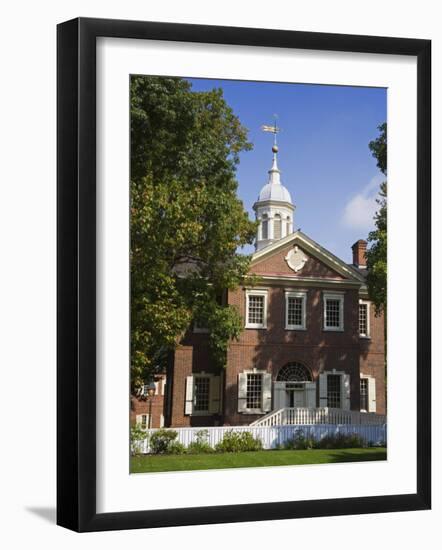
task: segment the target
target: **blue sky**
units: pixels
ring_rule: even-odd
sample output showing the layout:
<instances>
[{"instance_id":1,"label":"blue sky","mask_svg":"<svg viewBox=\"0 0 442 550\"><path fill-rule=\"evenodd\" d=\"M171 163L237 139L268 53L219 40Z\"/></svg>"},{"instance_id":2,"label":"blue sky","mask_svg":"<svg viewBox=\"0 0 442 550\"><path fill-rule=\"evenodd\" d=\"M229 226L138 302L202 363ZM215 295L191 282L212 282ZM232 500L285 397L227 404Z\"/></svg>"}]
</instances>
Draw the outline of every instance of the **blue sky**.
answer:
<instances>
[{"instance_id":1,"label":"blue sky","mask_svg":"<svg viewBox=\"0 0 442 550\"><path fill-rule=\"evenodd\" d=\"M387 90L383 88L372 88L218 80L190 79L193 90L198 91L221 87L226 100L249 132L249 139L254 145L254 150L242 153L237 175L239 184L238 193L253 220L254 216L252 207L262 186L267 182L267 172L270 168L272 157L272 135L260 131L261 124L273 124L273 114L277 113L281 131L278 136L278 160L282 182L289 190L296 207L293 228L299 228L313 239L345 261L351 262L351 245L360 238L366 238L373 225L373 215L376 210L375 200L382 177L368 148L368 142L378 136L377 126L387 119Z\"/></svg>"}]
</instances>

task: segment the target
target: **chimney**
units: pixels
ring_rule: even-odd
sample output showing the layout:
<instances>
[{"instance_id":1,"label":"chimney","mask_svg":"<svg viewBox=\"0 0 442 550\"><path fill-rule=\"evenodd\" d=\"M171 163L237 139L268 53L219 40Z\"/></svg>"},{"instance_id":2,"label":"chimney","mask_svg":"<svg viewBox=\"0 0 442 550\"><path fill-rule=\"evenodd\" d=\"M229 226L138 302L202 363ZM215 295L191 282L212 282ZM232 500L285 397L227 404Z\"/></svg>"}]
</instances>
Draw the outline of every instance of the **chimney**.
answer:
<instances>
[{"instance_id":1,"label":"chimney","mask_svg":"<svg viewBox=\"0 0 442 550\"><path fill-rule=\"evenodd\" d=\"M365 254L367 247L367 241L361 239L356 242L352 245L353 259L353 263L356 267L361 268L366 268L366 259Z\"/></svg>"}]
</instances>

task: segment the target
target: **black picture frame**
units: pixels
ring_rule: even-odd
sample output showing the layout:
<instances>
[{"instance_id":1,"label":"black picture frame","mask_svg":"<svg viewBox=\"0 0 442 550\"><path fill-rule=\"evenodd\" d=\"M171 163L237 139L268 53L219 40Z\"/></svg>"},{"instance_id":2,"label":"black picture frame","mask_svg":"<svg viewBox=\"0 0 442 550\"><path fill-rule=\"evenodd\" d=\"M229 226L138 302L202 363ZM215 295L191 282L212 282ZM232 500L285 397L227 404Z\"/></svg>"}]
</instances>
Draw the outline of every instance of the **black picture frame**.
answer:
<instances>
[{"instance_id":1,"label":"black picture frame","mask_svg":"<svg viewBox=\"0 0 442 550\"><path fill-rule=\"evenodd\" d=\"M79 18L58 25L57 128L58 229L57 354L57 524L79 532L294 518L404 511L429 509L431 505L431 407L430 338L431 298L430 294L431 260L431 190L430 186L431 138L431 40L366 36L149 22ZM369 497L234 505L110 513L96 513L96 291L96 37L108 37L286 48L415 56L417 60L417 244L417 493Z\"/></svg>"}]
</instances>

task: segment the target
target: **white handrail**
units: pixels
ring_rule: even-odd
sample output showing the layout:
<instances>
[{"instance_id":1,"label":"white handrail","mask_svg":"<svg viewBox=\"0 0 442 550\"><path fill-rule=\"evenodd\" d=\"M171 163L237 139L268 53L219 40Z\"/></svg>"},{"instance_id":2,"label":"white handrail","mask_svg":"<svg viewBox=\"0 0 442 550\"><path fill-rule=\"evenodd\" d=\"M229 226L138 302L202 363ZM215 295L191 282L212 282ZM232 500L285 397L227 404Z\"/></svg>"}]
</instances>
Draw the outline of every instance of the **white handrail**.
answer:
<instances>
[{"instance_id":1,"label":"white handrail","mask_svg":"<svg viewBox=\"0 0 442 550\"><path fill-rule=\"evenodd\" d=\"M325 407L312 408L302 407L295 407L293 408L284 408L271 412L252 423L251 426L299 425L332 424L373 425L383 425L386 421L386 416L378 414Z\"/></svg>"}]
</instances>

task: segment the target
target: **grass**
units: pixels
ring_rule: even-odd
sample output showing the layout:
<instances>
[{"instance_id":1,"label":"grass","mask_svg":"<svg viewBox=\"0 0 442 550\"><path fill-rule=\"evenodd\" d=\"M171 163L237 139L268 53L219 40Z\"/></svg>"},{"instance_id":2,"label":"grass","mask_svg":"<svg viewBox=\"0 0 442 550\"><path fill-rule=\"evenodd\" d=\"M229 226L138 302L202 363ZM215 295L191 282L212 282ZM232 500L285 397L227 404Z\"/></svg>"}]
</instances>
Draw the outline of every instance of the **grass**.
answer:
<instances>
[{"instance_id":1,"label":"grass","mask_svg":"<svg viewBox=\"0 0 442 550\"><path fill-rule=\"evenodd\" d=\"M263 451L251 452L206 454L184 455L148 455L131 458L131 473L217 469L249 467L279 466L313 464L370 461L386 460L387 456L386 448L354 448L348 449L322 450L324 449L296 451L292 450Z\"/></svg>"}]
</instances>

